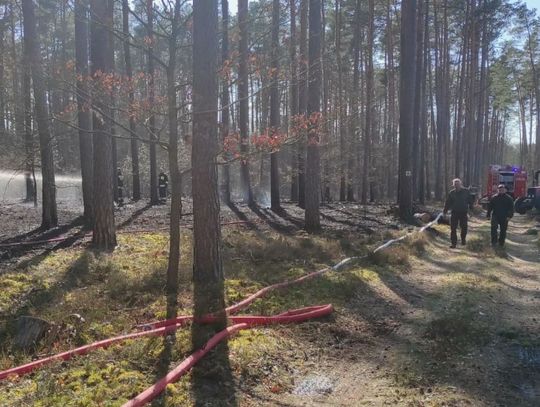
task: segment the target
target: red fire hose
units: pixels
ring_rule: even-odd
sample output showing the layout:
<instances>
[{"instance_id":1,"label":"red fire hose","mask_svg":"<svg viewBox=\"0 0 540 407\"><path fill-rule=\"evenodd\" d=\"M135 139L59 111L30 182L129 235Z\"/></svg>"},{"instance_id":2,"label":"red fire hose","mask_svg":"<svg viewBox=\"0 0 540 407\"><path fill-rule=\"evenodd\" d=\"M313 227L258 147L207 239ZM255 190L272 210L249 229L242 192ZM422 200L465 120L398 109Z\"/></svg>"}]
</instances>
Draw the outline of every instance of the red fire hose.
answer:
<instances>
[{"instance_id":1,"label":"red fire hose","mask_svg":"<svg viewBox=\"0 0 540 407\"><path fill-rule=\"evenodd\" d=\"M106 348L117 343L127 340L140 338L146 336L163 336L170 332L174 331L193 319L191 316L183 316L178 318L176 323L150 330L133 333L110 338L64 352L45 358L33 361L26 364L0 372L0 381L10 376L15 375L21 376L29 373L45 365L55 361L64 360L68 360L75 356L86 354L93 350L100 348ZM235 316L230 318L232 322L236 324L245 323L250 327L258 325L268 325L282 323L300 322L312 318L328 315L333 309L331 305L308 307L296 310L291 310L275 316ZM201 323L213 323L217 318L213 316L208 316L201 319Z\"/></svg>"},{"instance_id":2,"label":"red fire hose","mask_svg":"<svg viewBox=\"0 0 540 407\"><path fill-rule=\"evenodd\" d=\"M232 317L231 319L235 324L221 331L212 337L203 347L192 354L165 376L153 385L123 405L123 407L140 407L151 401L161 393L165 389L168 384L176 382L184 375L203 357L222 340L241 330L250 328L254 326L280 323L301 322L311 319L328 315L333 311L332 305L326 305L310 307L289 311L285 313L270 317L262 317L258 316L252 317Z\"/></svg>"},{"instance_id":3,"label":"red fire hose","mask_svg":"<svg viewBox=\"0 0 540 407\"><path fill-rule=\"evenodd\" d=\"M233 314L245 308L257 299L276 289L282 288L308 280L331 270L330 268L324 268L324 269L314 272L308 274L293 280L290 280L265 287L241 301L233 305L226 308L225 310L228 315ZM164 320L137 325L136 328L145 329L153 329L172 325L183 322L183 315L174 319Z\"/></svg>"},{"instance_id":4,"label":"red fire hose","mask_svg":"<svg viewBox=\"0 0 540 407\"><path fill-rule=\"evenodd\" d=\"M333 311L331 304L320 306L314 306L295 310L291 310L275 316L234 316L229 318L235 324L218 333L207 342L205 346L191 355L172 371L138 396L126 403L123 407L130 407L141 406L150 401L163 391L168 384L176 381L183 375L199 360L222 340L240 330L259 325L266 325L280 323L300 322L313 318L328 315ZM42 359L17 367L0 372L0 381L11 375L23 375L29 373L42 366L56 360L67 360L76 355L83 355L94 349L107 347L119 342L146 336L155 336L164 335L179 328L187 322L192 320L192 316L183 316L170 320L158 321L138 326L149 330L111 338ZM326 268L306 275L296 279L279 283L263 288L240 302L226 309L227 314L232 314L249 305L256 299L275 289L281 288L307 280L331 270L337 270L357 258L346 258L331 268ZM383 249L393 243L402 240L405 236L392 240L378 247L374 252ZM198 323L210 323L216 320L215 316L210 315L203 317ZM436 222L440 215L436 219L423 227L420 231L421 232Z\"/></svg>"}]
</instances>

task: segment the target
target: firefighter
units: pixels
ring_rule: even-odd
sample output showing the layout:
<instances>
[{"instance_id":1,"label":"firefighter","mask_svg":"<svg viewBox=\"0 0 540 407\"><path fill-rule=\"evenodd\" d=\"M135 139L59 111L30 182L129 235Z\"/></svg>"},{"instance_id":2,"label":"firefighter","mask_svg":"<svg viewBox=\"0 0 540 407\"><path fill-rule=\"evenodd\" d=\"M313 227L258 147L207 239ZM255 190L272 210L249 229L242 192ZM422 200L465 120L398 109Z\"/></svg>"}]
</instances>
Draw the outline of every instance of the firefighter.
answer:
<instances>
[{"instance_id":1,"label":"firefighter","mask_svg":"<svg viewBox=\"0 0 540 407\"><path fill-rule=\"evenodd\" d=\"M165 201L167 196L168 178L166 174L162 171L160 171L159 176L158 184L159 188L159 192L160 200L161 200Z\"/></svg>"},{"instance_id":2,"label":"firefighter","mask_svg":"<svg viewBox=\"0 0 540 407\"><path fill-rule=\"evenodd\" d=\"M443 212L446 216L448 210L451 210L451 217L450 221L451 231L451 248L455 248L457 244L457 228L459 223L462 245L466 245L466 239L468 224L468 213L469 209L472 209L473 201L472 196L470 193L469 189L463 187L460 179L456 177L453 181L454 189L451 190L446 200Z\"/></svg>"},{"instance_id":3,"label":"firefighter","mask_svg":"<svg viewBox=\"0 0 540 407\"><path fill-rule=\"evenodd\" d=\"M493 246L497 244L497 240L500 247L503 247L505 243L506 233L509 220L513 217L514 211L514 204L512 198L507 193L506 187L503 183L498 186L498 193L494 195L491 198L488 204L487 219L491 219L491 243ZM498 229L500 226L500 232L498 237Z\"/></svg>"}]
</instances>

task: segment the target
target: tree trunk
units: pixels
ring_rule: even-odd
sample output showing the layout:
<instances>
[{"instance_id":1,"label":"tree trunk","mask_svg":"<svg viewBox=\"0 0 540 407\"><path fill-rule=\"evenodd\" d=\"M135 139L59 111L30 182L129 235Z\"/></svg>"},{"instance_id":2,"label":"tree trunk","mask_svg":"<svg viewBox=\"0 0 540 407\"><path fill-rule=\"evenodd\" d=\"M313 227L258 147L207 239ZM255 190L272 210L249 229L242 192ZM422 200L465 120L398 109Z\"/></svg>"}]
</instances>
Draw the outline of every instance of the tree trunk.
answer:
<instances>
[{"instance_id":1,"label":"tree trunk","mask_svg":"<svg viewBox=\"0 0 540 407\"><path fill-rule=\"evenodd\" d=\"M270 78L271 82L270 95L270 133L274 136L280 133L280 102L278 85L279 77L279 27L280 9L279 0L273 0L272 13L272 38L271 61L271 73ZM280 209L280 189L278 152L277 150L270 153L270 178L271 200L271 208L274 212Z\"/></svg>"},{"instance_id":2,"label":"tree trunk","mask_svg":"<svg viewBox=\"0 0 540 407\"><path fill-rule=\"evenodd\" d=\"M299 50L299 72L298 76L299 102L299 107L298 114L307 119L307 105L308 101L307 90L308 83L307 79L308 75L307 37L307 36L309 0L300 0L300 27ZM302 133L301 137L298 143L298 153L297 157L298 171L298 187L299 191L298 200L298 206L305 209L305 198L306 178L305 169L306 151L305 147L306 139L306 135Z\"/></svg>"},{"instance_id":3,"label":"tree trunk","mask_svg":"<svg viewBox=\"0 0 540 407\"><path fill-rule=\"evenodd\" d=\"M428 128L427 105L427 94L426 89L428 85L427 80L427 74L428 68L431 63L429 39L429 0L425 0L424 22L419 20L419 23L424 23L423 38L423 53L422 64L423 64L420 90L421 94L420 101L420 141L418 185L418 195L419 201L422 205L425 204L426 192L426 174L428 171L427 165L429 160L428 151Z\"/></svg>"},{"instance_id":4,"label":"tree trunk","mask_svg":"<svg viewBox=\"0 0 540 407\"><path fill-rule=\"evenodd\" d=\"M217 171L215 161L217 150L217 110L218 90L216 74L217 68L217 0L195 1L193 9L193 112L192 181L194 222L193 237L194 244L193 251L194 313L194 320L211 313L219 317L214 324L193 324L193 346L196 350L205 344L209 332L223 330L226 326L224 291L224 280L221 253L221 238L219 214L219 199L217 187ZM242 5L246 5L246 0L242 0ZM242 14L241 20L246 17Z\"/></svg>"},{"instance_id":5,"label":"tree trunk","mask_svg":"<svg viewBox=\"0 0 540 407\"><path fill-rule=\"evenodd\" d=\"M222 88L221 103L222 107L221 116L221 138L223 142L229 136L230 124L230 111L229 107L230 103L229 84L229 72L228 68L222 77ZM230 67L229 54L229 5L228 0L221 0L222 14L222 68ZM230 165L226 163L223 167L222 194L222 198L225 204L230 204L231 200L230 173ZM225 152L225 158L227 162L231 157L229 153Z\"/></svg>"},{"instance_id":6,"label":"tree trunk","mask_svg":"<svg viewBox=\"0 0 540 407\"><path fill-rule=\"evenodd\" d=\"M339 146L339 176L340 180L339 185L339 200L342 202L346 200L346 151L349 147L347 144L345 134L346 109L343 96L343 67L341 55L341 47L342 11L341 0L336 0L335 7L335 43L336 55L337 77L337 98Z\"/></svg>"},{"instance_id":7,"label":"tree trunk","mask_svg":"<svg viewBox=\"0 0 540 407\"><path fill-rule=\"evenodd\" d=\"M296 49L297 45L296 36L296 0L290 0L290 49L289 53L290 59L290 89L289 102L290 106L289 125L289 132L291 132L293 124L293 120L298 114L298 63ZM291 154L291 201L295 202L298 201L298 142L292 143Z\"/></svg>"},{"instance_id":8,"label":"tree trunk","mask_svg":"<svg viewBox=\"0 0 540 407\"><path fill-rule=\"evenodd\" d=\"M171 319L177 317L178 301L178 278L180 255L180 242L181 192L181 181L178 160L178 115L175 80L177 46L178 32L180 25L180 14L181 0L175 0L175 4L173 12L171 34L169 40L169 60L167 70L168 121L169 129L169 139L168 152L171 187L171 207L170 230L170 237L166 292L167 292L167 313L166 318Z\"/></svg>"},{"instance_id":9,"label":"tree trunk","mask_svg":"<svg viewBox=\"0 0 540 407\"><path fill-rule=\"evenodd\" d=\"M0 82L2 85L0 88L0 140L5 140L6 134L6 92L4 70L5 63L4 58L5 53L4 36L4 25L2 21L0 24Z\"/></svg>"},{"instance_id":10,"label":"tree trunk","mask_svg":"<svg viewBox=\"0 0 540 407\"><path fill-rule=\"evenodd\" d=\"M254 205L254 200L251 186L248 162L249 146L248 123L249 102L248 85L248 4L248 0L238 0L239 45L238 89L239 107L239 116L240 145L242 157L240 165L240 169L241 185L244 203L250 205Z\"/></svg>"},{"instance_id":11,"label":"tree trunk","mask_svg":"<svg viewBox=\"0 0 540 407\"><path fill-rule=\"evenodd\" d=\"M25 194L25 202L35 202L37 198L35 195L35 186L32 179L32 175L34 172L34 162L35 158L34 147L34 141L31 126L30 103L30 82L28 70L30 65L26 60L24 51L20 62L17 56L16 33L17 30L14 15L14 5L12 4L10 8L11 38L11 58L14 63L21 62L22 70L21 76L18 70L14 70L12 74L12 79L14 99L15 125L17 139L24 139L25 156L24 171L26 196ZM26 126L26 122L27 112L29 117L29 127Z\"/></svg>"},{"instance_id":12,"label":"tree trunk","mask_svg":"<svg viewBox=\"0 0 540 407\"><path fill-rule=\"evenodd\" d=\"M392 13L392 6L393 0L388 0L387 7L386 30L386 46L388 57L388 130L389 149L390 149L389 159L386 163L385 167L388 178L387 187L389 198L396 197L395 191L397 191L395 161L396 155L396 123L397 119L396 98L396 84L395 73L394 50L394 35Z\"/></svg>"},{"instance_id":13,"label":"tree trunk","mask_svg":"<svg viewBox=\"0 0 540 407\"><path fill-rule=\"evenodd\" d=\"M109 131L111 135L112 151L112 173L113 193L114 201L121 204L118 185L118 163L117 140L115 136L116 131L115 124L115 116L116 90L113 84L113 89L111 93L110 104L110 120L108 121L109 127ZM114 75L116 69L114 53L114 40L115 36L112 32L109 36L108 59L108 64L112 75ZM115 0L108 0L108 18L109 20L108 25L114 30L114 4Z\"/></svg>"},{"instance_id":14,"label":"tree trunk","mask_svg":"<svg viewBox=\"0 0 540 407\"><path fill-rule=\"evenodd\" d=\"M94 210L93 245L100 250L113 250L116 245L116 235L114 214L112 173L112 142L106 117L110 117L109 110L110 94L105 93L93 95L93 121L94 179ZM100 75L110 73L110 67L107 63L109 52L108 48L110 31L111 27L106 26L111 21L108 17L109 11L107 2L100 0L91 0L91 29L90 50L91 74L95 81L102 80Z\"/></svg>"},{"instance_id":15,"label":"tree trunk","mask_svg":"<svg viewBox=\"0 0 540 407\"><path fill-rule=\"evenodd\" d=\"M42 221L41 228L48 229L58 225L56 201L56 189L52 146L53 140L50 133L49 122L49 116L42 65L38 43L33 1L31 0L22 0L22 7L24 22L24 36L25 52L30 65L34 95L35 112L38 129L40 145L42 180Z\"/></svg>"},{"instance_id":16,"label":"tree trunk","mask_svg":"<svg viewBox=\"0 0 540 407\"><path fill-rule=\"evenodd\" d=\"M155 98L155 79L153 51L154 45L154 30L153 26L154 22L153 11L153 0L147 0L146 5L147 19L147 33L149 45L148 47L147 58L148 88L148 102L152 109L154 108ZM159 203L157 180L157 168L156 145L157 141L156 136L155 114L151 113L148 120L150 136L150 204L155 205Z\"/></svg>"},{"instance_id":17,"label":"tree trunk","mask_svg":"<svg viewBox=\"0 0 540 407\"><path fill-rule=\"evenodd\" d=\"M319 210L320 200L320 157L319 153L320 129L322 122L320 108L321 84L321 0L310 0L309 7L309 74L308 93L309 97L308 102L308 113L311 123L308 132L306 170L305 207L305 228L307 232L312 233L317 232L320 228L320 214Z\"/></svg>"},{"instance_id":18,"label":"tree trunk","mask_svg":"<svg viewBox=\"0 0 540 407\"><path fill-rule=\"evenodd\" d=\"M129 117L129 127L131 135L130 145L132 165L132 192L133 200L137 201L141 199L140 172L139 167L139 161L138 142L137 138L135 117L131 114ZM131 82L133 77L129 39L129 0L122 0L123 33L125 38L124 45L124 56L126 75L129 82ZM134 91L131 87L128 93L129 104L132 106L135 100L134 95Z\"/></svg>"},{"instance_id":19,"label":"tree trunk","mask_svg":"<svg viewBox=\"0 0 540 407\"><path fill-rule=\"evenodd\" d=\"M413 152L412 167L413 201L418 199L419 190L420 154L421 113L422 103L422 95L421 88L424 76L423 67L423 40L424 36L423 29L424 0L417 0L417 15L416 38L416 63L415 86L414 114L413 121L413 125L412 142Z\"/></svg>"},{"instance_id":20,"label":"tree trunk","mask_svg":"<svg viewBox=\"0 0 540 407\"><path fill-rule=\"evenodd\" d=\"M412 210L412 144L413 123L415 92L416 52L416 0L403 0L402 5L401 28L400 93L400 126L399 155L399 211L401 219L409 221L413 215Z\"/></svg>"},{"instance_id":21,"label":"tree trunk","mask_svg":"<svg viewBox=\"0 0 540 407\"><path fill-rule=\"evenodd\" d=\"M373 174L372 173L372 156L372 144L373 120L375 115L374 108L374 72L373 63L374 41L374 0L368 0L368 22L366 56L366 111L364 137L363 177L361 202L365 205L367 202L367 193L371 186Z\"/></svg>"},{"instance_id":22,"label":"tree trunk","mask_svg":"<svg viewBox=\"0 0 540 407\"><path fill-rule=\"evenodd\" d=\"M89 74L88 59L88 3L84 0L75 0L75 46L77 81L77 97L79 137L79 145L81 168L82 188L84 211L84 218L87 226L91 226L93 222L93 159L91 119L89 104L89 92L86 82Z\"/></svg>"},{"instance_id":23,"label":"tree trunk","mask_svg":"<svg viewBox=\"0 0 540 407\"><path fill-rule=\"evenodd\" d=\"M347 201L351 202L354 201L354 186L353 182L355 171L355 152L357 143L358 131L360 127L359 108L360 74L359 70L360 58L360 35L361 29L360 24L361 8L361 4L360 0L356 0L354 13L353 28L353 35L351 47L353 53L352 84L352 88L350 92L350 107L349 130L349 140L350 146L347 155Z\"/></svg>"}]
</instances>

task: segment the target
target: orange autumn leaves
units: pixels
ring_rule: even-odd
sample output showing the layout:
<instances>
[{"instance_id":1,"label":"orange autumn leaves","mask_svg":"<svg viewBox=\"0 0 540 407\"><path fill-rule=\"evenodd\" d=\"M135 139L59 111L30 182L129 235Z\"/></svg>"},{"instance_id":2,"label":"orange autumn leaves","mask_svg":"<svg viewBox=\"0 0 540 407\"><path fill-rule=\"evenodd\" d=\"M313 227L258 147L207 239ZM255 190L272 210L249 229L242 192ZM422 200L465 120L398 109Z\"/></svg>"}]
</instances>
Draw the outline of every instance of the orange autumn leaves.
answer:
<instances>
[{"instance_id":1,"label":"orange autumn leaves","mask_svg":"<svg viewBox=\"0 0 540 407\"><path fill-rule=\"evenodd\" d=\"M319 144L321 131L323 126L323 116L321 112L315 112L309 116L299 115L292 117L288 133L280 131L281 130L270 127L261 132L254 133L244 142L250 145L255 152L275 152L280 150L283 146L297 142L307 141L307 145ZM242 155L240 148L242 141L238 132L233 132L223 139L223 151L234 159L240 159L247 162L248 157Z\"/></svg>"}]
</instances>

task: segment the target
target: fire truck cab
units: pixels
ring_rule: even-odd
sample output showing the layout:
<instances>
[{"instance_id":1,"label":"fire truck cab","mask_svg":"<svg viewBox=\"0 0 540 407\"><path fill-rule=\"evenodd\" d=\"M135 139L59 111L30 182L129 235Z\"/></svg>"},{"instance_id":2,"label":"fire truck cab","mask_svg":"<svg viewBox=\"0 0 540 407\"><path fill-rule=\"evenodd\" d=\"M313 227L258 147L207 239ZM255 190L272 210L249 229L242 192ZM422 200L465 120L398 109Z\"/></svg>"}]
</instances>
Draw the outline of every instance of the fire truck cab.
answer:
<instances>
[{"instance_id":1,"label":"fire truck cab","mask_svg":"<svg viewBox=\"0 0 540 407\"><path fill-rule=\"evenodd\" d=\"M497 193L498 185L503 184L506 186L507 192L514 200L527 196L527 172L518 166L508 165L497 165L493 164L489 166L487 189L486 194L480 198L479 203L484 207L486 206L492 196Z\"/></svg>"}]
</instances>

